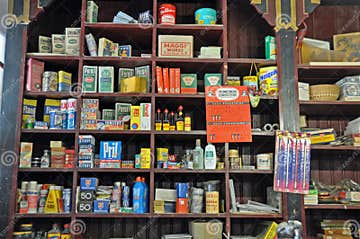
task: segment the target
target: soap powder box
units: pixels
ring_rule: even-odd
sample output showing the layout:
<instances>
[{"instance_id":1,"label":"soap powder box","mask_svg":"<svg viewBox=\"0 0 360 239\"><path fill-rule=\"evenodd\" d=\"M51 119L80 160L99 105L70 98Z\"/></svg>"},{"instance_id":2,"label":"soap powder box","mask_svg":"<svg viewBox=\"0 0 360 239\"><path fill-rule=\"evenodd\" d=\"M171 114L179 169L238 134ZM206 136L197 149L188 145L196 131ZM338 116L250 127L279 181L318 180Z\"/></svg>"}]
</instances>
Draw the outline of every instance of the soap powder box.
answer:
<instances>
[{"instance_id":1,"label":"soap powder box","mask_svg":"<svg viewBox=\"0 0 360 239\"><path fill-rule=\"evenodd\" d=\"M96 178L80 178L80 190L96 190L98 185L98 179Z\"/></svg>"},{"instance_id":2,"label":"soap powder box","mask_svg":"<svg viewBox=\"0 0 360 239\"><path fill-rule=\"evenodd\" d=\"M97 66L85 66L83 67L82 92L89 93L95 93L97 92L97 88L98 68Z\"/></svg>"},{"instance_id":3,"label":"soap powder box","mask_svg":"<svg viewBox=\"0 0 360 239\"><path fill-rule=\"evenodd\" d=\"M69 92L71 88L71 86L72 74L64 71L59 71L58 74L59 83L58 87L58 91L61 92Z\"/></svg>"},{"instance_id":4,"label":"soap powder box","mask_svg":"<svg viewBox=\"0 0 360 239\"><path fill-rule=\"evenodd\" d=\"M140 106L140 129L143 130L151 130L151 103L141 103Z\"/></svg>"},{"instance_id":5,"label":"soap powder box","mask_svg":"<svg viewBox=\"0 0 360 239\"><path fill-rule=\"evenodd\" d=\"M114 67L110 66L99 66L99 93L113 93L114 91Z\"/></svg>"},{"instance_id":6,"label":"soap powder box","mask_svg":"<svg viewBox=\"0 0 360 239\"><path fill-rule=\"evenodd\" d=\"M28 68L26 90L29 91L37 92L41 91L42 87L42 75L44 71L44 62L42 62L32 58L30 58L27 63Z\"/></svg>"},{"instance_id":7,"label":"soap powder box","mask_svg":"<svg viewBox=\"0 0 360 239\"><path fill-rule=\"evenodd\" d=\"M87 4L87 10L86 21L89 23L96 23L98 20L98 8L99 8L97 4L93 1L88 1Z\"/></svg>"},{"instance_id":8,"label":"soap powder box","mask_svg":"<svg viewBox=\"0 0 360 239\"><path fill-rule=\"evenodd\" d=\"M52 34L52 53L59 54L65 54L65 35L61 34Z\"/></svg>"},{"instance_id":9,"label":"soap powder box","mask_svg":"<svg viewBox=\"0 0 360 239\"><path fill-rule=\"evenodd\" d=\"M205 81L205 87L210 86L221 86L222 84L222 74L218 73L214 74L215 73L208 73L204 75Z\"/></svg>"},{"instance_id":10,"label":"soap powder box","mask_svg":"<svg viewBox=\"0 0 360 239\"><path fill-rule=\"evenodd\" d=\"M121 160L122 141L101 141L100 144L100 160Z\"/></svg>"},{"instance_id":11,"label":"soap powder box","mask_svg":"<svg viewBox=\"0 0 360 239\"><path fill-rule=\"evenodd\" d=\"M80 53L80 36L81 28L66 28L65 30L66 34L65 39L65 53L68 55L79 55Z\"/></svg>"},{"instance_id":12,"label":"soap powder box","mask_svg":"<svg viewBox=\"0 0 360 239\"><path fill-rule=\"evenodd\" d=\"M39 43L39 53L51 53L52 51L52 38L44 36L39 36L38 45Z\"/></svg>"}]
</instances>

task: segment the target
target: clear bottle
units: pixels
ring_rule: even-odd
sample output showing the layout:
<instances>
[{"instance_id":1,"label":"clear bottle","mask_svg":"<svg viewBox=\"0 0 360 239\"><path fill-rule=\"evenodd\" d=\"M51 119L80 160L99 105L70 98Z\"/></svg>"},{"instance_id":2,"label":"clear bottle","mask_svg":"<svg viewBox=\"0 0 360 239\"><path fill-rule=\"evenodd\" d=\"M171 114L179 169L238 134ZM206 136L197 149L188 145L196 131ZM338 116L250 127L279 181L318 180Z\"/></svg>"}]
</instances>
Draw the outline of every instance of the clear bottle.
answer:
<instances>
[{"instance_id":1,"label":"clear bottle","mask_svg":"<svg viewBox=\"0 0 360 239\"><path fill-rule=\"evenodd\" d=\"M201 141L200 139L196 139L196 146L194 150L192 151L193 155L193 165L194 169L204 169L204 151L202 147L201 149Z\"/></svg>"},{"instance_id":2,"label":"clear bottle","mask_svg":"<svg viewBox=\"0 0 360 239\"><path fill-rule=\"evenodd\" d=\"M50 166L50 157L49 150L44 150L44 153L42 157L41 158L41 168L49 168Z\"/></svg>"}]
</instances>

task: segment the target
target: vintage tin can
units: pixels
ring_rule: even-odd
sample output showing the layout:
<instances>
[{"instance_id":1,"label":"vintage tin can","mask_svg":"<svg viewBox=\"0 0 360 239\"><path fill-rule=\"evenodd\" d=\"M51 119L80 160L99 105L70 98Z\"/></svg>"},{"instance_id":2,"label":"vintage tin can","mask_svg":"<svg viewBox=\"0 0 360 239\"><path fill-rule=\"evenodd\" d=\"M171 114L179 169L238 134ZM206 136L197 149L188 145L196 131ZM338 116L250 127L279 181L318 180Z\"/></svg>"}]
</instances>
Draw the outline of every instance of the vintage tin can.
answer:
<instances>
[{"instance_id":1,"label":"vintage tin can","mask_svg":"<svg viewBox=\"0 0 360 239\"><path fill-rule=\"evenodd\" d=\"M167 4L163 3L165 4L161 4L159 8L159 24L176 24L176 6L172 4Z\"/></svg>"},{"instance_id":2,"label":"vintage tin can","mask_svg":"<svg viewBox=\"0 0 360 239\"><path fill-rule=\"evenodd\" d=\"M65 99L66 100L61 100L60 107L61 114L62 118L62 129L67 129L67 107L68 103L66 102L69 102Z\"/></svg>"},{"instance_id":3,"label":"vintage tin can","mask_svg":"<svg viewBox=\"0 0 360 239\"><path fill-rule=\"evenodd\" d=\"M49 112L50 118L50 127L48 128L53 129L61 129L62 127L62 118L61 111L55 110L53 110Z\"/></svg>"},{"instance_id":4,"label":"vintage tin can","mask_svg":"<svg viewBox=\"0 0 360 239\"><path fill-rule=\"evenodd\" d=\"M67 113L67 129L70 130L75 129L76 125L76 111L68 110Z\"/></svg>"},{"instance_id":5,"label":"vintage tin can","mask_svg":"<svg viewBox=\"0 0 360 239\"><path fill-rule=\"evenodd\" d=\"M56 92L58 89L58 74L57 72L47 71L43 73L42 84L42 91L49 91Z\"/></svg>"},{"instance_id":6,"label":"vintage tin can","mask_svg":"<svg viewBox=\"0 0 360 239\"><path fill-rule=\"evenodd\" d=\"M64 213L70 213L71 209L71 189L64 189L63 192L63 199L64 209Z\"/></svg>"},{"instance_id":7,"label":"vintage tin can","mask_svg":"<svg viewBox=\"0 0 360 239\"><path fill-rule=\"evenodd\" d=\"M67 101L67 109L71 111L76 111L77 104L77 100L73 98L69 98Z\"/></svg>"}]
</instances>

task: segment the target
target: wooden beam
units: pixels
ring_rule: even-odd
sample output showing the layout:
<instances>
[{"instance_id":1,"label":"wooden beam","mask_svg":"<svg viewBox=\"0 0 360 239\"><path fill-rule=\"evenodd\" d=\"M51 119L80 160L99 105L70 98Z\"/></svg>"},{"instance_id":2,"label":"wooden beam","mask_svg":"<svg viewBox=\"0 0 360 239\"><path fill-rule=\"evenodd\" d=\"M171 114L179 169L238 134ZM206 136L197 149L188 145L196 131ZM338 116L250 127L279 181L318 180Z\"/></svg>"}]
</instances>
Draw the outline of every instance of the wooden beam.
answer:
<instances>
[{"instance_id":1,"label":"wooden beam","mask_svg":"<svg viewBox=\"0 0 360 239\"><path fill-rule=\"evenodd\" d=\"M337 6L346 5L360 5L360 1L358 0L322 0L321 3L321 5L332 5L330 6L339 5Z\"/></svg>"}]
</instances>

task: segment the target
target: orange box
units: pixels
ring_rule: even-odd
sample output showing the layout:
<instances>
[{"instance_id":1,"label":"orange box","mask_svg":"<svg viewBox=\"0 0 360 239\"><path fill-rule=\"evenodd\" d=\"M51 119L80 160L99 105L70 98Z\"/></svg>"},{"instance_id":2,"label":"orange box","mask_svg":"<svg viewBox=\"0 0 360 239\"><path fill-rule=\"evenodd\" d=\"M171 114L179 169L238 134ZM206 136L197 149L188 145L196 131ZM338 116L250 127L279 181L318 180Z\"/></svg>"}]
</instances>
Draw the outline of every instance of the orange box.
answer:
<instances>
[{"instance_id":1,"label":"orange box","mask_svg":"<svg viewBox=\"0 0 360 239\"><path fill-rule=\"evenodd\" d=\"M181 92L180 93L181 89L181 73L180 68L175 68L175 94L180 94Z\"/></svg>"},{"instance_id":2,"label":"orange box","mask_svg":"<svg viewBox=\"0 0 360 239\"><path fill-rule=\"evenodd\" d=\"M164 88L163 90L165 94L169 94L170 92L170 85L169 72L169 68L163 68L163 76Z\"/></svg>"},{"instance_id":3,"label":"orange box","mask_svg":"<svg viewBox=\"0 0 360 239\"><path fill-rule=\"evenodd\" d=\"M177 198L176 203L176 213L189 213L188 200L187 198Z\"/></svg>"},{"instance_id":4,"label":"orange box","mask_svg":"<svg viewBox=\"0 0 360 239\"><path fill-rule=\"evenodd\" d=\"M162 68L158 66L156 68L156 74L157 88L157 92L160 94L164 93L164 84L163 77Z\"/></svg>"},{"instance_id":5,"label":"orange box","mask_svg":"<svg viewBox=\"0 0 360 239\"><path fill-rule=\"evenodd\" d=\"M171 68L169 69L170 81L170 94L174 94L175 92L175 84L176 80L175 73L175 68Z\"/></svg>"}]
</instances>

